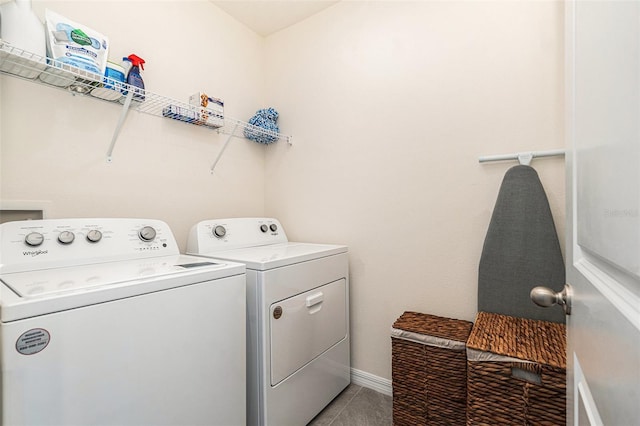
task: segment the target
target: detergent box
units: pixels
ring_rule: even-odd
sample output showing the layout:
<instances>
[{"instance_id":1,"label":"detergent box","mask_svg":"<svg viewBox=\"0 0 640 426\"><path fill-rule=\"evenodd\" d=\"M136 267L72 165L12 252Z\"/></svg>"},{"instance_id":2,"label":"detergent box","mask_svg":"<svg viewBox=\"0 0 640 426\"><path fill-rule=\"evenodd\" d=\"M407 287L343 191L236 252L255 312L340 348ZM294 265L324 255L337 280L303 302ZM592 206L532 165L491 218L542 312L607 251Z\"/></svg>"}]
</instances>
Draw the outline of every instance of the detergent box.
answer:
<instances>
[{"instance_id":1,"label":"detergent box","mask_svg":"<svg viewBox=\"0 0 640 426\"><path fill-rule=\"evenodd\" d=\"M216 128L224 126L224 102L220 99L208 96L207 93L199 92L189 96L189 105L193 107L198 116L195 122L197 124Z\"/></svg>"}]
</instances>

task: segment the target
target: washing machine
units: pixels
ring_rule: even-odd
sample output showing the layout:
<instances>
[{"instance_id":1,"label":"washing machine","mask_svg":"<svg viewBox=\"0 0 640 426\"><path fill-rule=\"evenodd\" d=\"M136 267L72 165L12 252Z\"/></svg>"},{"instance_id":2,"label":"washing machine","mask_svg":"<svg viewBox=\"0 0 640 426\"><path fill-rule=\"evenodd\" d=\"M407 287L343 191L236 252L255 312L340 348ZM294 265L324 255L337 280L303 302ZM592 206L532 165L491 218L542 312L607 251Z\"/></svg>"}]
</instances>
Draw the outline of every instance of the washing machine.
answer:
<instances>
[{"instance_id":1,"label":"washing machine","mask_svg":"<svg viewBox=\"0 0 640 426\"><path fill-rule=\"evenodd\" d=\"M247 270L247 416L249 425L263 425L286 426L305 425L350 383L349 283L347 246L289 242L279 220L268 218L234 218L202 221L191 228L186 252L219 260L245 263Z\"/></svg>"},{"instance_id":2,"label":"washing machine","mask_svg":"<svg viewBox=\"0 0 640 426\"><path fill-rule=\"evenodd\" d=\"M246 421L245 354L245 268L243 264L181 255L171 230L164 222L146 219L61 219L8 222L0 226L0 418L3 425L244 425Z\"/></svg>"}]
</instances>

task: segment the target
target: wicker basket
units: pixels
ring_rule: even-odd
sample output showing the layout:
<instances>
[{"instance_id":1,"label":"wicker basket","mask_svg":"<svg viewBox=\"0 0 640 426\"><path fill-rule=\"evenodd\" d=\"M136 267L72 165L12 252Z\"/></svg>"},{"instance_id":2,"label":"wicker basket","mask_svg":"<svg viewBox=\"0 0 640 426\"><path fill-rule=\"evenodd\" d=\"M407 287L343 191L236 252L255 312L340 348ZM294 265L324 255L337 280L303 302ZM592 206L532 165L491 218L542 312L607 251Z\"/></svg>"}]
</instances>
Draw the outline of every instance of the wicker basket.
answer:
<instances>
[{"instance_id":1,"label":"wicker basket","mask_svg":"<svg viewBox=\"0 0 640 426\"><path fill-rule=\"evenodd\" d=\"M465 343L472 327L471 322L446 318L413 312L405 312L393 325L392 334L393 423L398 426L439 425L458 425L466 423L466 360Z\"/></svg>"},{"instance_id":2,"label":"wicker basket","mask_svg":"<svg viewBox=\"0 0 640 426\"><path fill-rule=\"evenodd\" d=\"M518 318L496 314L480 312L467 343L468 368L467 375L467 425L566 425L566 330L564 325L550 322Z\"/></svg>"}]
</instances>

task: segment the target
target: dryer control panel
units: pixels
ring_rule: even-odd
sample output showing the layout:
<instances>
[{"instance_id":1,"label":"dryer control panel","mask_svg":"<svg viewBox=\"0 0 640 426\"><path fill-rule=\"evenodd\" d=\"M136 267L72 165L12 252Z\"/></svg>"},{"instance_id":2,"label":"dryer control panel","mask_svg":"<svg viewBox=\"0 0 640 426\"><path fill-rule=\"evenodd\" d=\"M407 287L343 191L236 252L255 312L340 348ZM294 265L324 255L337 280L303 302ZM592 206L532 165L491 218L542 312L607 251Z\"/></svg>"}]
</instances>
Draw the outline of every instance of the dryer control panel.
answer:
<instances>
[{"instance_id":1,"label":"dryer control panel","mask_svg":"<svg viewBox=\"0 0 640 426\"><path fill-rule=\"evenodd\" d=\"M69 266L179 254L177 243L168 225L162 221L150 219L139 219L101 218L75 219L50 219L8 222L0 225L0 272L5 273L38 270L54 267Z\"/></svg>"},{"instance_id":2,"label":"dryer control panel","mask_svg":"<svg viewBox=\"0 0 640 426\"><path fill-rule=\"evenodd\" d=\"M230 218L228 219L218 219L202 221L192 227L188 238L187 253L208 253L225 250L258 246L288 242L286 235L279 221L273 218Z\"/></svg>"}]
</instances>

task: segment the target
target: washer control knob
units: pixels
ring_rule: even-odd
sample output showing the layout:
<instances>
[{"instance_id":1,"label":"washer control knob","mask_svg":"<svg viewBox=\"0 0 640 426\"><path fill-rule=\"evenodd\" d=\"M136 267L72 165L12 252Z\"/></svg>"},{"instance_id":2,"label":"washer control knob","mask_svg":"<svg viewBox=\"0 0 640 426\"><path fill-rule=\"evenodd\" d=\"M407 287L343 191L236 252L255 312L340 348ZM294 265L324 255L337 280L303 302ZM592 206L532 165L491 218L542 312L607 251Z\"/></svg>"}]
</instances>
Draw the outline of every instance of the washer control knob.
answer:
<instances>
[{"instance_id":1,"label":"washer control knob","mask_svg":"<svg viewBox=\"0 0 640 426\"><path fill-rule=\"evenodd\" d=\"M62 231L58 236L58 241L62 244L70 244L74 241L75 237L74 233L70 231Z\"/></svg>"},{"instance_id":2,"label":"washer control knob","mask_svg":"<svg viewBox=\"0 0 640 426\"><path fill-rule=\"evenodd\" d=\"M261 232L266 233L268 230L269 229L267 225L266 224L262 224L260 227Z\"/></svg>"},{"instance_id":3,"label":"washer control knob","mask_svg":"<svg viewBox=\"0 0 640 426\"><path fill-rule=\"evenodd\" d=\"M94 229L95 230L91 230L87 233L86 238L89 242L95 243L101 240L102 236L102 232Z\"/></svg>"},{"instance_id":4,"label":"washer control knob","mask_svg":"<svg viewBox=\"0 0 640 426\"><path fill-rule=\"evenodd\" d=\"M278 228L276 224L271 224L269 227L272 232L276 232Z\"/></svg>"},{"instance_id":5,"label":"washer control knob","mask_svg":"<svg viewBox=\"0 0 640 426\"><path fill-rule=\"evenodd\" d=\"M145 242L150 242L154 240L156 236L156 231L153 227L149 226L144 226L139 232L138 234L140 239Z\"/></svg>"},{"instance_id":6,"label":"washer control knob","mask_svg":"<svg viewBox=\"0 0 640 426\"><path fill-rule=\"evenodd\" d=\"M217 225L213 230L213 235L217 238L223 238L226 234L226 229L225 227L221 225Z\"/></svg>"},{"instance_id":7,"label":"washer control knob","mask_svg":"<svg viewBox=\"0 0 640 426\"><path fill-rule=\"evenodd\" d=\"M25 236L25 243L28 245L33 247L38 246L42 244L44 240L44 235L38 232L32 232Z\"/></svg>"}]
</instances>

